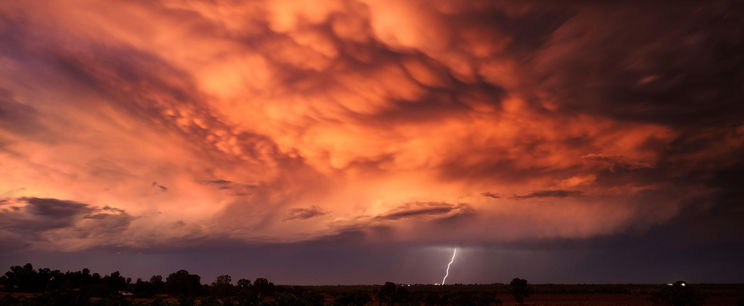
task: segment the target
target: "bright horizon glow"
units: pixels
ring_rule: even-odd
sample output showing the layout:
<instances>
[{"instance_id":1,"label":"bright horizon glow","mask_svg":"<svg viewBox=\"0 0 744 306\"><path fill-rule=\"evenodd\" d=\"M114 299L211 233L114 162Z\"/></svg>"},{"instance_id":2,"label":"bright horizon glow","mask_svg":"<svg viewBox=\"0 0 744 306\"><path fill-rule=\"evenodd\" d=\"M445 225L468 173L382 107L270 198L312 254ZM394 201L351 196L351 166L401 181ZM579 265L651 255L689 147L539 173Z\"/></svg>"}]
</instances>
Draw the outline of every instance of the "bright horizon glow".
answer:
<instances>
[{"instance_id":1,"label":"bright horizon glow","mask_svg":"<svg viewBox=\"0 0 744 306\"><path fill-rule=\"evenodd\" d=\"M449 274L449 271L450 267L454 261L455 257L457 253L457 248L454 248L453 250L453 254L450 261L447 266L445 275L442 280L441 285L444 285Z\"/></svg>"}]
</instances>

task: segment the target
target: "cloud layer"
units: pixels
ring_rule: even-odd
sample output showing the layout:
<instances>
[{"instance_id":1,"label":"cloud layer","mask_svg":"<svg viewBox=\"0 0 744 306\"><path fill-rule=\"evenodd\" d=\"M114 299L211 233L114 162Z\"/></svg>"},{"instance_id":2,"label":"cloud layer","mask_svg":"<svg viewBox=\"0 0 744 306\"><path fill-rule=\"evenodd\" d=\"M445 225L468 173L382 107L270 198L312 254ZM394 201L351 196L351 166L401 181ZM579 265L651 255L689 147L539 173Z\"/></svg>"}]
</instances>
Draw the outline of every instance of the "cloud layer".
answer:
<instances>
[{"instance_id":1,"label":"cloud layer","mask_svg":"<svg viewBox=\"0 0 744 306\"><path fill-rule=\"evenodd\" d=\"M722 171L741 169L744 138L743 78L744 15L735 2L665 4L564 3L477 1L321 1L137 1L94 3L86 1L43 1L8 3L0 6L0 120L0 203L2 240L23 239L30 247L81 249L104 245L144 248L218 237L248 243L309 241L353 231L361 233L369 242L409 242L429 244L516 242L549 239L580 239L648 228L671 220L683 210L740 210L742 203L720 201L720 196L732 190L731 184L716 179Z\"/></svg>"}]
</instances>

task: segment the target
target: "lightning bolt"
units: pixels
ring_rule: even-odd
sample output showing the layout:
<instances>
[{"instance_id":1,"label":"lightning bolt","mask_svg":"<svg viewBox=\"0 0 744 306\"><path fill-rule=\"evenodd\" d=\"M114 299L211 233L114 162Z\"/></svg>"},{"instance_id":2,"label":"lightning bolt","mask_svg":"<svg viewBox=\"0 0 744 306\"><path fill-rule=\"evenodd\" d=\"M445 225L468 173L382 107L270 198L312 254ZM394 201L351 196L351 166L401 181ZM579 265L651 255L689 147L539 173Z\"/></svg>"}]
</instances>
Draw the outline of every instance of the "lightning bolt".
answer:
<instances>
[{"instance_id":1,"label":"lightning bolt","mask_svg":"<svg viewBox=\"0 0 744 306\"><path fill-rule=\"evenodd\" d=\"M446 271L446 272L441 283L441 285L444 285L447 278L449 274L449 271L450 267L454 261L455 257L457 253L457 248L454 248L453 250L453 254L450 261L447 266Z\"/></svg>"}]
</instances>

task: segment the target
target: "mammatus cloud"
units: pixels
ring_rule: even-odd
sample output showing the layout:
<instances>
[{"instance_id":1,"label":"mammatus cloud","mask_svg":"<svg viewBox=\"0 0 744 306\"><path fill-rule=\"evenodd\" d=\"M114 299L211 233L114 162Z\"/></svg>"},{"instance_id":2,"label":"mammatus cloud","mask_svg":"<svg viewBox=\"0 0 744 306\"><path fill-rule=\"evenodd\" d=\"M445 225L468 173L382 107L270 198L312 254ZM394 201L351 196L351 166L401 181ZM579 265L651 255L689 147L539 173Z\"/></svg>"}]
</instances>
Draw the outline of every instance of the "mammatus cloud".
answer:
<instances>
[{"instance_id":1,"label":"mammatus cloud","mask_svg":"<svg viewBox=\"0 0 744 306\"><path fill-rule=\"evenodd\" d=\"M305 241L352 230L382 241L402 240L435 244L457 242L508 242L538 239L595 237L667 222L687 208L710 210L730 187L710 178L738 163L744 141L741 105L743 14L735 2L662 4L563 3L468 1L327 1L255 1L243 3L204 1L118 2L52 1L14 2L0 6L0 103L0 190L16 204L3 203L5 236L24 236L31 246L62 244L73 238L79 248L105 244L145 247L216 238L253 243ZM82 203L108 203L101 209ZM105 224L112 232L92 230Z\"/></svg>"}]
</instances>

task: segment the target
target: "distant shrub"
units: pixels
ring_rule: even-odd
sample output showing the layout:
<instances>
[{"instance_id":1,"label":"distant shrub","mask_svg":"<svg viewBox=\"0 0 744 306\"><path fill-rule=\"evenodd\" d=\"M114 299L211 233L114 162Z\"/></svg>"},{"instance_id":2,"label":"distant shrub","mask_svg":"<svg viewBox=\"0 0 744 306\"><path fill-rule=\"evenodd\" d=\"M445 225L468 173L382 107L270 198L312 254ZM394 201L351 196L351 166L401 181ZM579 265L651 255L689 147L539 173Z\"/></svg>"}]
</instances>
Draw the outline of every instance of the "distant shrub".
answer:
<instances>
[{"instance_id":1,"label":"distant shrub","mask_svg":"<svg viewBox=\"0 0 744 306\"><path fill-rule=\"evenodd\" d=\"M519 278L514 278L510 283L512 294L518 304L523 304L525 298L529 296L531 292L531 290L528 284L527 280Z\"/></svg>"}]
</instances>

